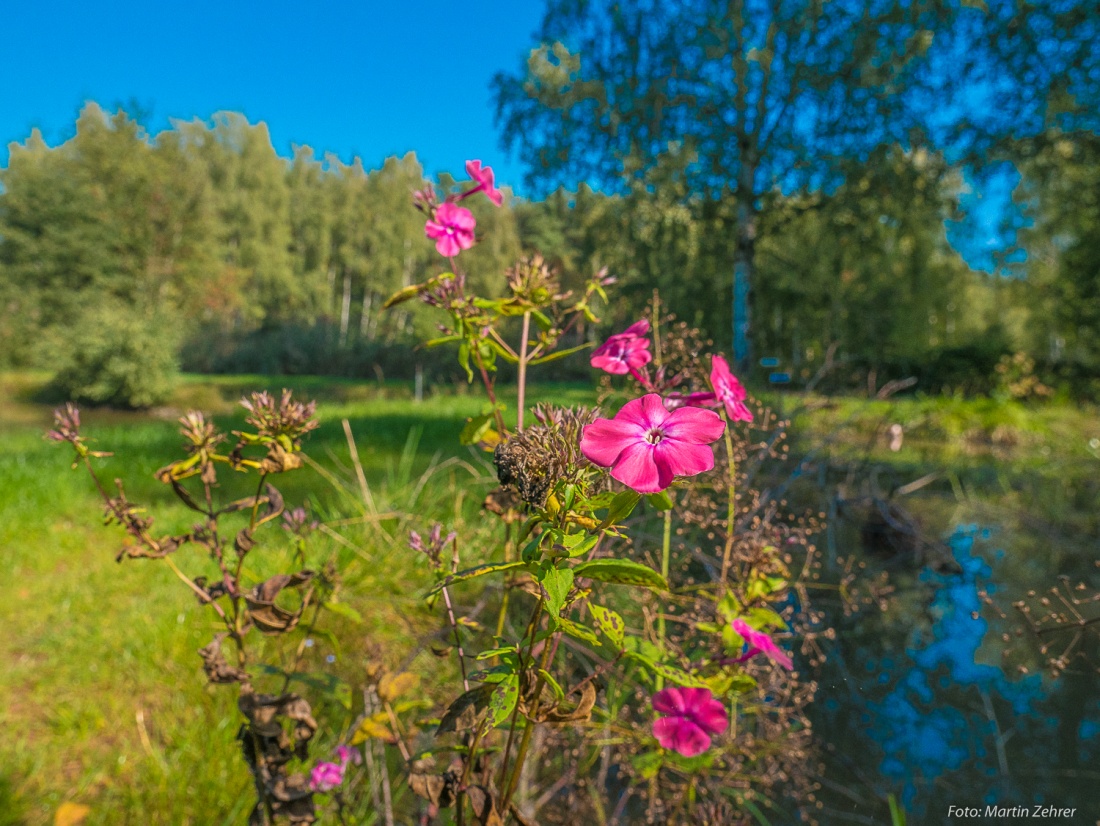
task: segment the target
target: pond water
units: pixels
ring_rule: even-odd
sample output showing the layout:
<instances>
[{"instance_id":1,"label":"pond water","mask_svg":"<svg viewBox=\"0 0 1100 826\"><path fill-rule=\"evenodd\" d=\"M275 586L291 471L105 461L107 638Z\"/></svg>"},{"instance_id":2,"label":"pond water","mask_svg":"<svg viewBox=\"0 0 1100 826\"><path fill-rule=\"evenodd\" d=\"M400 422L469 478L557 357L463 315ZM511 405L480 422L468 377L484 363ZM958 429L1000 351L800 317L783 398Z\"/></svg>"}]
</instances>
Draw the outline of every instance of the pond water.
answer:
<instances>
[{"instance_id":1,"label":"pond water","mask_svg":"<svg viewBox=\"0 0 1100 826\"><path fill-rule=\"evenodd\" d=\"M865 612L848 619L837 619L839 638L829 653L812 717L827 763L821 823L889 823L884 802L890 794L903 805L909 825L975 822L949 807L977 807L984 823L1013 821L1002 813L986 817L987 807L1031 807L1044 804L1077 811L1057 822L1094 823L1100 815L1100 681L1082 661L1057 679L1032 669L1019 673L1020 652L1006 649L1003 633L1016 643L1017 614L1009 609L1006 619L984 606L978 592L985 590L995 602L1008 607L1014 597L1011 576L1022 570L1018 562L1000 549L998 532L972 525L958 527L947 542L962 573L942 575L928 571L898 582L899 590L886 613ZM1041 564L1029 588L1054 585L1059 572ZM1100 659L1094 645L1088 656L1094 667Z\"/></svg>"}]
</instances>

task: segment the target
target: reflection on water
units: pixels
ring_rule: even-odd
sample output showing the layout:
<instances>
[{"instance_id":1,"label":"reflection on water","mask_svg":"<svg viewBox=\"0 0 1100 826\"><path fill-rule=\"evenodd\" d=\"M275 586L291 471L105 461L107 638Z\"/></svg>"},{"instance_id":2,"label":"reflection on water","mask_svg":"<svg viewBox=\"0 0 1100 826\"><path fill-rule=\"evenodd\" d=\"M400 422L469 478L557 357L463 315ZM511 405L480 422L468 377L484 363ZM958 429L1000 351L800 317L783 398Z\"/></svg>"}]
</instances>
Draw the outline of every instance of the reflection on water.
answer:
<instances>
[{"instance_id":1,"label":"reflection on water","mask_svg":"<svg viewBox=\"0 0 1100 826\"><path fill-rule=\"evenodd\" d=\"M999 664L1006 627L992 627L982 612L979 588L997 597L1005 554L987 552L989 532L969 525L957 530L949 542L962 573L942 575L926 571L898 598L896 607L883 616L863 615L841 623L842 638L824 671L815 725L827 752L828 803L821 822L883 822L881 803L891 792L903 802L911 823L948 824L948 805L966 806L1047 804L1073 808L1091 824L1100 812L1096 761L1100 754L1100 684L1088 674L1067 674L1057 680L1031 675L1008 674ZM1052 582L1058 571L1048 571Z\"/></svg>"}]
</instances>

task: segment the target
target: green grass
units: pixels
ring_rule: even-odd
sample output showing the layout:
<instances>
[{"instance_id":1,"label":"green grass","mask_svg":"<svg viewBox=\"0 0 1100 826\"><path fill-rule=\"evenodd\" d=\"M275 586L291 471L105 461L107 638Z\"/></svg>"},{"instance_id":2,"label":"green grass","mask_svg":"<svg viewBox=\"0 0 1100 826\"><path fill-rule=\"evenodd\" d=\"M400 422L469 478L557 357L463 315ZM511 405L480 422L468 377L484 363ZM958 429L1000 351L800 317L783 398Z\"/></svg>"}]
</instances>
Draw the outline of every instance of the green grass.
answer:
<instances>
[{"instance_id":1,"label":"green grass","mask_svg":"<svg viewBox=\"0 0 1100 826\"><path fill-rule=\"evenodd\" d=\"M60 803L70 799L93 807L87 824L241 824L253 793L235 744L238 717L232 689L205 686L196 653L215 629L209 617L162 563L146 560L113 561L123 535L99 524L100 506L85 472L70 470L68 447L50 444L40 435L50 422L50 406L39 401L44 375L0 373L0 571L5 591L0 607L0 826L50 824ZM123 477L131 499L150 505L164 531L189 527L192 518L153 477L154 471L178 455L177 415L192 406L208 411L224 430L244 423L236 401L246 391L286 387L319 400L320 429L309 436L305 449L327 472L304 469L278 481L290 507L308 498L315 512L347 538L342 544L322 535L312 547L309 566L336 557L346 572L343 594L367 619L362 629L337 628L352 644L341 650L336 672L356 686L371 643L404 651L436 625L419 598L429 577L403 546L406 531L439 519L468 533L480 531L479 503L492 482L486 456L456 443L464 421L483 407L479 396L447 392L414 403L407 386L311 378L185 377L170 407L144 414L85 410L83 430L101 448L117 455L101 462L104 480ZM826 443L833 461L868 459L885 464L904 482L937 468L947 471L926 492L957 503L959 487L1034 508L1037 482L1061 474L1069 481L1041 505L1096 521L1074 486L1095 471L1099 451L1088 440L1100 437L1095 411L931 398L881 402L842 399L795 418L796 454ZM249 559L257 578L290 565L290 544L275 527L262 554ZM340 420L350 422L375 506L364 506ZM536 394L564 403L592 402L589 387L536 387ZM882 432L893 421L904 425L903 450L890 452ZM176 554L180 565L194 575L208 564L191 548ZM224 473L225 495L251 495L242 479ZM425 653L411 665L427 675L440 670L442 662ZM319 643L310 655L320 658L331 650ZM336 735L322 731L322 745Z\"/></svg>"},{"instance_id":2,"label":"green grass","mask_svg":"<svg viewBox=\"0 0 1100 826\"><path fill-rule=\"evenodd\" d=\"M41 435L50 421L50 406L36 402L44 376L9 373L0 377L0 568L7 589L0 606L0 662L4 663L0 684L0 824L47 824L62 801L72 800L93 806L88 824L213 824L242 822L253 792L234 743L238 719L232 689L205 686L196 652L215 630L209 618L164 564L149 560L113 561L123 539L120 529L100 525L101 506L83 469L71 470L69 448L46 442ZM275 380L240 376L185 379L171 408L146 414L84 410L83 430L97 448L117 454L99 463L104 481L122 477L131 500L149 505L160 531L184 530L194 520L153 477L154 471L178 455L177 415L190 406L209 410L220 427L231 430L244 424L236 402L247 391L285 386L319 400L320 429L307 438L306 450L327 472L324 476L308 468L276 480L291 507L309 498L316 514L337 524L346 544L322 536L312 544L312 566L335 554L346 572L344 595L366 618L361 638L393 647L410 644L428 620L419 596L428 576L402 548L407 530L436 518L458 525L477 519L477 507L491 480L485 455L456 444L465 418L480 411L482 402L473 395L438 395L416 404L403 387L312 379ZM249 557L253 577L264 577L290 564L289 542L274 527L270 550ZM341 421L346 418L353 429L379 521L362 504ZM208 566L194 549L177 553L179 564L194 575ZM244 479L222 473L226 496L249 495ZM360 652L344 650L344 676L355 685ZM580 402L589 396L583 389L556 388L555 397Z\"/></svg>"}]
</instances>

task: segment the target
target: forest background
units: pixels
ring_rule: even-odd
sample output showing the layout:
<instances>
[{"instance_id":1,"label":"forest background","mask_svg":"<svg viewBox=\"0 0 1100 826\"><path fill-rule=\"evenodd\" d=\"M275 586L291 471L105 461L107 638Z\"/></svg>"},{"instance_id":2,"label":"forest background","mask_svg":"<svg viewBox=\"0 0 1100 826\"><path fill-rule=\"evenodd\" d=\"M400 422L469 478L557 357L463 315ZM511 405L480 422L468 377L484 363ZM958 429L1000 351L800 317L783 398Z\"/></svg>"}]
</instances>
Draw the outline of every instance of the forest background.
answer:
<instances>
[{"instance_id":1,"label":"forest background","mask_svg":"<svg viewBox=\"0 0 1100 826\"><path fill-rule=\"evenodd\" d=\"M634 320L655 288L671 310L722 344L731 341L733 268L752 234L752 354L773 358L798 386L811 381L828 361L824 390L915 376L919 392L1049 394L1095 399L1100 391L1100 142L1095 129L1098 70L1089 43L1100 16L1091 1L1028 7L924 3L840 5L812 20L750 10L738 22L703 3L684 5L677 28L635 3L619 14L550 2L535 47L517 73L498 75L494 87L502 136L529 169L503 210L476 208L480 234L489 240L470 251L469 271L490 280L523 252L540 251L572 286L603 266L619 279L621 298L604 320L609 329ZM230 111L182 122L151 135L140 110L86 103L70 138L50 147L37 130L11 150L0 176L0 368L48 368L60 396L144 408L166 399L176 370L410 378L420 366L434 382L459 378L442 358L411 346L433 331L419 307L383 316L377 311L387 295L424 277L433 255L408 194L428 184L416 153L386 159L379 169L300 145L289 159L276 153L266 125ZM745 38L714 53L742 55L730 82L732 126L684 127L684 115L713 106L704 93L685 96L674 87L677 56L738 30ZM951 242L975 188L1014 180L1020 176L1003 220L1013 225L987 271L973 269ZM828 67L799 39L815 25L840 64ZM944 60L962 45L973 53L953 87ZM576 337L594 341L607 331L581 328ZM444 173L434 183L446 193L455 181ZM981 98L981 118L962 112ZM713 66L704 59L692 70L700 77ZM707 141L743 151L709 151ZM792 100L800 114L782 115Z\"/></svg>"}]
</instances>

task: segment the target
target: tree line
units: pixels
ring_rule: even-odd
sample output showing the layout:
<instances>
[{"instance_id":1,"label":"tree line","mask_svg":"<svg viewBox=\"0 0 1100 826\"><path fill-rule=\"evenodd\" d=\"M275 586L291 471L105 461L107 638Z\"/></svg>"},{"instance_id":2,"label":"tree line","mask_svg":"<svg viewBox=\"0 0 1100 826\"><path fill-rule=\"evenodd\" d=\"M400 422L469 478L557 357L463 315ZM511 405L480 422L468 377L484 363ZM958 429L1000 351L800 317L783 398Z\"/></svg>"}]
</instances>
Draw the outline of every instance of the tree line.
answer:
<instances>
[{"instance_id":1,"label":"tree line","mask_svg":"<svg viewBox=\"0 0 1100 826\"><path fill-rule=\"evenodd\" d=\"M173 367L210 371L310 372L357 376L408 376L418 360L446 373L433 354L412 350L413 340L431 334L430 321L415 305L403 312L380 313L385 297L442 266L409 197L429 182L414 154L389 159L375 170L300 146L289 159L276 154L265 126L231 112L181 123L153 137L132 116L90 104L79 114L73 138L51 148L37 132L13 147L0 180L0 366L52 368L64 392L90 400L142 406L163 399ZM954 388L989 390L999 358L1017 351L1029 352L1041 367L1059 367L1079 388L1096 366L1096 293L1100 222L1095 197L1100 157L1095 138L1067 135L1037 147L1025 164L1019 195L1035 220L1024 236L1030 255L1008 276L973 272L946 240L945 221L957 216L964 184L960 169L938 152L886 144L848 165L835 188L761 193L757 206L752 340L756 354L776 357L797 383L811 379L829 357L837 366L829 380L840 386L874 370L882 379L918 374L926 391ZM492 293L518 255L539 250L559 269L566 288L604 266L618 277L621 300L604 313L608 329L636 319L655 288L668 308L722 343L730 330L729 262L736 257L736 194L702 194L673 166L656 165L616 192L557 188L538 200L508 197L504 210L474 203L482 242L463 255L478 289ZM457 182L444 174L433 185L448 191ZM582 333L594 341L607 330L590 329Z\"/></svg>"}]
</instances>

